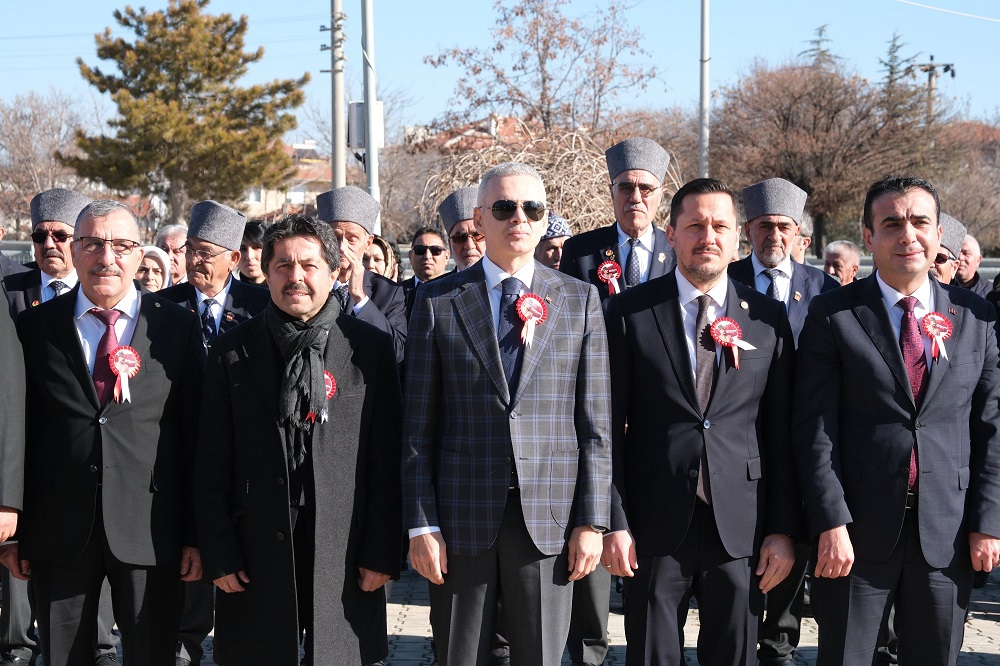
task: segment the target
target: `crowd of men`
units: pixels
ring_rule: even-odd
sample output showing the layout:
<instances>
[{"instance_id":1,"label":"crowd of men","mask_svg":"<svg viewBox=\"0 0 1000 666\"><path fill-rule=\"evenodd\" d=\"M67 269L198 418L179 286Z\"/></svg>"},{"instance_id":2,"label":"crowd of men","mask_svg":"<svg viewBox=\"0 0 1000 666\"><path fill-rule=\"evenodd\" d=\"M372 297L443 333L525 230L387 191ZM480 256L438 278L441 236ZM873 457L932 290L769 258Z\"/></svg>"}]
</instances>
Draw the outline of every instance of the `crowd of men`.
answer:
<instances>
[{"instance_id":1,"label":"crowd of men","mask_svg":"<svg viewBox=\"0 0 1000 666\"><path fill-rule=\"evenodd\" d=\"M428 581L435 653L441 665L556 666L567 649L574 665L605 662L611 586L623 584L628 664L683 664L683 625L693 596L700 616L698 661L707 666L793 663L808 578L819 632L818 664L870 664L883 656L903 663L955 664L975 574L1000 565L1000 355L989 283L979 275L980 249L959 220L942 213L936 188L917 178L885 177L872 184L864 200L862 237L876 269L858 281L861 251L847 240L827 245L824 271L803 262L812 237L806 193L783 178L763 180L738 193L716 178L693 179L672 196L665 225L656 224L670 155L655 141L633 137L606 150L613 223L581 234L548 207L543 177L527 163L502 163L440 202L438 226L417 229L408 252L413 276L399 283L398 247L374 234L381 206L364 190L346 186L318 196L316 216L291 215L267 227L214 200L194 204L186 227L165 227L147 248L128 206L59 189L39 193L31 203L35 265L1 264L11 317L0 317L0 438L0 560L5 565L0 623L0 665L114 666L119 647L129 663L158 666L199 664L205 637L214 629L214 661L226 665L305 663L381 665L388 655L386 597L406 562ZM742 231L752 251L738 258Z\"/></svg>"}]
</instances>

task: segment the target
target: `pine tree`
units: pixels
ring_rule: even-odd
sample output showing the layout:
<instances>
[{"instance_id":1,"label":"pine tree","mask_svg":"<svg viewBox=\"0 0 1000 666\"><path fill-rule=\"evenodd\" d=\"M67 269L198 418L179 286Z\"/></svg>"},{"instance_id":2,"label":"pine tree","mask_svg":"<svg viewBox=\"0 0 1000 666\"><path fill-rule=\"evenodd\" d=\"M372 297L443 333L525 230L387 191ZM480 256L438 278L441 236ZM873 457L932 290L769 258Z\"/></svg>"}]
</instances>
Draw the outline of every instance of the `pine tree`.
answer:
<instances>
[{"instance_id":1,"label":"pine tree","mask_svg":"<svg viewBox=\"0 0 1000 666\"><path fill-rule=\"evenodd\" d=\"M169 204L171 222L178 221L188 202L210 198L231 202L238 201L249 186L275 187L291 176L292 162L282 149L281 136L297 125L292 110L304 102L303 88L310 75L244 87L237 84L250 65L263 57L263 46L252 52L243 51L248 17L233 18L230 14L211 15L203 11L211 0L170 0L167 10L148 12L145 8L116 10L113 18L135 41L113 36L110 28L95 37L98 57L115 65L109 72L77 60L82 76L102 93L110 94L119 111L105 134L94 136L79 130L75 139L81 155L60 155L60 159L83 176L120 191L135 190L163 197Z\"/></svg>"}]
</instances>

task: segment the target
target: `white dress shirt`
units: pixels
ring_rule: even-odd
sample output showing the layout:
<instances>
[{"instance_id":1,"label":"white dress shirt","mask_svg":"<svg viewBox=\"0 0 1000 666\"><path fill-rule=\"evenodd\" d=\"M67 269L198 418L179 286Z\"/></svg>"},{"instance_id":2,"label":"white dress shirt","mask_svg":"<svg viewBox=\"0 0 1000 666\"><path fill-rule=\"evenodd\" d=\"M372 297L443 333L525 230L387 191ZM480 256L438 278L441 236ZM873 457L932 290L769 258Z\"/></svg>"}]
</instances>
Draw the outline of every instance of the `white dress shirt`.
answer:
<instances>
[{"instance_id":1,"label":"white dress shirt","mask_svg":"<svg viewBox=\"0 0 1000 666\"><path fill-rule=\"evenodd\" d=\"M681 314L685 335L685 340L691 366L692 376L696 380L696 341L697 335L696 326L699 307L698 298L704 294L709 296L712 300L708 308L708 319L709 325L719 317L725 315L729 280L725 276L713 287L707 292L702 292L687 280L679 270L675 268ZM721 345L715 344L716 361L718 365L722 352Z\"/></svg>"},{"instance_id":2,"label":"white dress shirt","mask_svg":"<svg viewBox=\"0 0 1000 666\"><path fill-rule=\"evenodd\" d=\"M775 279L776 286L778 290L779 298L786 306L786 311L789 303L790 289L790 282L793 269L792 262L790 257L786 257L775 269L779 270L779 274ZM763 272L769 268L765 266L759 260L755 254L751 252L751 260L754 271L755 279L755 286L757 291L766 295L768 291L771 281L770 277Z\"/></svg>"},{"instance_id":3,"label":"white dress shirt","mask_svg":"<svg viewBox=\"0 0 1000 666\"><path fill-rule=\"evenodd\" d=\"M89 373L93 374L98 346L106 330L106 325L89 311L96 307L84 293L82 289L78 291L74 315L75 328L81 343L83 353L88 365ZM140 305L140 295L133 285L112 309L119 310L122 314L114 325L119 345L130 345L134 333Z\"/></svg>"},{"instance_id":4,"label":"white dress shirt","mask_svg":"<svg viewBox=\"0 0 1000 666\"><path fill-rule=\"evenodd\" d=\"M639 243L635 244L636 256L639 262L640 272L640 283L645 283L649 279L651 258L653 250L654 236L654 225L650 224L638 239ZM621 261L622 277L618 279L624 286L624 276L631 247L628 241L631 237L626 234L619 223L615 223L618 237L618 255Z\"/></svg>"},{"instance_id":5,"label":"white dress shirt","mask_svg":"<svg viewBox=\"0 0 1000 666\"><path fill-rule=\"evenodd\" d=\"M40 270L41 282L41 301L44 302L51 300L57 296L54 288L49 285L54 281L59 281L66 285L68 289L74 288L78 282L78 276L75 269L63 278L55 278Z\"/></svg>"},{"instance_id":6,"label":"white dress shirt","mask_svg":"<svg viewBox=\"0 0 1000 666\"><path fill-rule=\"evenodd\" d=\"M221 323L222 317L228 297L229 292L233 282L232 276L230 276L222 290L212 298L216 304L210 306L215 323L215 328L217 335L221 330ZM205 308L205 302L209 297L196 288L195 289L197 304L197 312L200 319L203 315Z\"/></svg>"},{"instance_id":7,"label":"white dress shirt","mask_svg":"<svg viewBox=\"0 0 1000 666\"><path fill-rule=\"evenodd\" d=\"M910 295L917 299L917 304L914 308L914 316L917 321L924 347L928 372L932 371L932 339L923 332L922 323L923 317L928 313L934 311L934 293L931 287L929 278L925 277L924 282ZM880 274L876 270L876 280L886 305L897 343L900 337L901 323L904 311L898 304L900 300L909 295L899 292L883 281Z\"/></svg>"}]
</instances>

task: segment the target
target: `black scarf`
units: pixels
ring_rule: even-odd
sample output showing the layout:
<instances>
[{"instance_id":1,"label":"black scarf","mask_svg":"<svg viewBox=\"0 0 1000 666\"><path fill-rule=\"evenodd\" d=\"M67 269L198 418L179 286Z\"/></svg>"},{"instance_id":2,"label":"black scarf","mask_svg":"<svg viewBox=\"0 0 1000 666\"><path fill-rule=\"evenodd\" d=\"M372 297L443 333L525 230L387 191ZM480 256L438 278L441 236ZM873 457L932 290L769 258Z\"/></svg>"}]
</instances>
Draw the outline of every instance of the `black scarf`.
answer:
<instances>
[{"instance_id":1,"label":"black scarf","mask_svg":"<svg viewBox=\"0 0 1000 666\"><path fill-rule=\"evenodd\" d=\"M328 298L327 304L312 318L305 322L287 315L271 302L264 310L265 321L285 363L279 395L279 422L291 471L296 470L308 457L313 425L317 419L326 420L327 400L324 373L324 355L329 333L341 311L337 298Z\"/></svg>"}]
</instances>

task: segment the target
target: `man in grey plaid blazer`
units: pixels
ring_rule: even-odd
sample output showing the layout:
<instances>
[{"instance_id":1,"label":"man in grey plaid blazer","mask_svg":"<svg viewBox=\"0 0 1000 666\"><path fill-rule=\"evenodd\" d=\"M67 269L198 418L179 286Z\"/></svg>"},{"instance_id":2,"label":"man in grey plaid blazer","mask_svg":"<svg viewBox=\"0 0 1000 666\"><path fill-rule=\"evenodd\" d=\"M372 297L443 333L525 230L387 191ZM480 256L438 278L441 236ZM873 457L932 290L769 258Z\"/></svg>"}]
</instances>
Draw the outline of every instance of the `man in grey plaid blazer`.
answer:
<instances>
[{"instance_id":1,"label":"man in grey plaid blazer","mask_svg":"<svg viewBox=\"0 0 1000 666\"><path fill-rule=\"evenodd\" d=\"M487 664L500 588L513 666L559 665L568 631L572 598L571 582L588 574L598 565L610 508L610 402L606 336L597 289L536 263L531 255L546 225L544 187L537 171L526 165L508 162L484 173L473 220L485 238L486 256L473 267L421 286L411 317L407 346L403 463L404 519L409 530L411 564L431 582L432 625L441 665ZM515 300L526 296L545 306L545 318L535 325L530 345L520 340L524 327Z\"/></svg>"}]
</instances>

